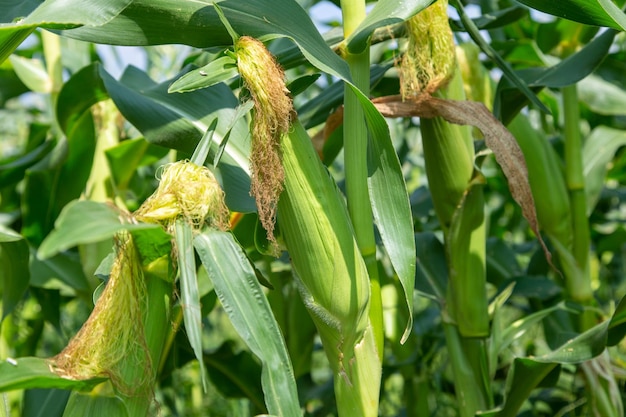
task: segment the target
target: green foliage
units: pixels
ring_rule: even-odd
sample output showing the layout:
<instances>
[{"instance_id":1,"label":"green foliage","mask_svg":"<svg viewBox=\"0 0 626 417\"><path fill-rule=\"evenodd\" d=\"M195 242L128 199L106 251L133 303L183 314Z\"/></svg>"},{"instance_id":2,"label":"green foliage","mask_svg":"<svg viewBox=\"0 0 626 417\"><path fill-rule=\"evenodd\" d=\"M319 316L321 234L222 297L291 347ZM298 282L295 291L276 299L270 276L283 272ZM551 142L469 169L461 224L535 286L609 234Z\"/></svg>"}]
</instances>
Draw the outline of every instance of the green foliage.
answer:
<instances>
[{"instance_id":1,"label":"green foliage","mask_svg":"<svg viewBox=\"0 0 626 417\"><path fill-rule=\"evenodd\" d=\"M451 1L451 26L469 58L456 78L469 100L480 101L511 131L526 159L514 180L528 182L535 203L520 208L508 185L507 152L478 130L450 124L465 120L417 111L420 101L401 100L397 63L408 48L405 22L433 2L380 0L365 13L365 1L221 0L213 3L188 0L26 0L0 6L0 415L22 416L145 415L207 415L350 416L547 416L624 416L626 349L626 214L626 81L626 18L623 0L497 1ZM151 368L142 379L151 383L154 400L121 390L108 378L74 379L56 373L50 361L83 326L111 275L113 241L127 231L134 237L146 290L136 341L151 358ZM272 257L251 189L251 121L256 115L251 84L241 79L235 48L236 34L258 38L282 65L294 108L280 150L286 175L274 235L281 253ZM230 213L230 231L218 230L209 218L191 224L179 217L170 228L144 223L133 214L156 189L166 164L184 160L206 166L217 178ZM140 46L151 57L146 67L126 66L118 77L109 69L115 59L98 45ZM345 27L327 31L315 11L340 11ZM534 209L541 233L553 256L551 264L525 216ZM480 111L474 115L483 130L497 122Z\"/></svg>"}]
</instances>

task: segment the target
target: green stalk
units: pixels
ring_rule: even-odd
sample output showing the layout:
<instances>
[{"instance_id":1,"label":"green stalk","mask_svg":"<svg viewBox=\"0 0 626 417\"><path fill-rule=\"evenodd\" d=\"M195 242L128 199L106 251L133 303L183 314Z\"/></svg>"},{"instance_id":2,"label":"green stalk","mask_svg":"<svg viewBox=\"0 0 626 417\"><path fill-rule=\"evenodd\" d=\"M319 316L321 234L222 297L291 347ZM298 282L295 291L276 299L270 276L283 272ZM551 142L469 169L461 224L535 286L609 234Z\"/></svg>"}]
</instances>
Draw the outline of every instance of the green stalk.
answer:
<instances>
[{"instance_id":1,"label":"green stalk","mask_svg":"<svg viewBox=\"0 0 626 417\"><path fill-rule=\"evenodd\" d=\"M365 261L370 280L371 291L369 315L373 330L379 357L382 364L382 357L384 338L382 302L376 257L376 249L373 226L373 216L369 196L367 181L367 130L363 110L356 96L350 87L346 85L344 92L344 122L343 126L346 190L348 209L355 233L359 249ZM369 48L365 48L364 52L359 54L352 54L346 50L345 58L349 66L354 84L368 97L370 90L370 65ZM344 24L344 38L349 37L365 17L365 0L342 0L341 5Z\"/></svg>"},{"instance_id":2,"label":"green stalk","mask_svg":"<svg viewBox=\"0 0 626 417\"><path fill-rule=\"evenodd\" d=\"M590 246L590 240L589 225L586 210L585 178L583 173L582 152L582 140L580 132L580 122L577 91L576 84L562 88L563 97L565 152L565 176L571 204L573 241L572 246L572 254L582 273L566 277L569 294L573 300L587 304L593 298L593 292L591 287L589 266ZM582 330L587 329L593 323L582 324Z\"/></svg>"},{"instance_id":3,"label":"green stalk","mask_svg":"<svg viewBox=\"0 0 626 417\"><path fill-rule=\"evenodd\" d=\"M468 355L469 351L475 350L477 343L481 343L481 341L462 338L459 334L457 327L449 323L444 322L443 326L446 339L446 344L450 357L450 361L454 377L454 381L457 393L457 399L459 403L459 417L474 417L477 410L486 410L490 404L485 400L488 396L488 393L484 386L483 380L477 376L476 369L476 363L472 363L472 358Z\"/></svg>"},{"instance_id":4,"label":"green stalk","mask_svg":"<svg viewBox=\"0 0 626 417\"><path fill-rule=\"evenodd\" d=\"M56 112L56 108L58 96L63 84L62 70L60 36L46 30L41 31L42 37L43 52L50 84L50 89L49 93L50 101L50 111L52 123L58 133L61 131L57 123Z\"/></svg>"},{"instance_id":5,"label":"green stalk","mask_svg":"<svg viewBox=\"0 0 626 417\"><path fill-rule=\"evenodd\" d=\"M469 128L450 124L439 118L431 119L422 118L420 122L427 176L435 210L443 230L448 266L449 277L446 299L445 323L446 342L450 355L461 416L473 416L477 411L489 408L492 404L489 383L489 369L484 339L489 335L488 301L486 291L485 253L486 239L483 195L480 174L475 174L473 140ZM457 70L447 87L439 90L436 95L449 99L464 100L461 72Z\"/></svg>"}]
</instances>

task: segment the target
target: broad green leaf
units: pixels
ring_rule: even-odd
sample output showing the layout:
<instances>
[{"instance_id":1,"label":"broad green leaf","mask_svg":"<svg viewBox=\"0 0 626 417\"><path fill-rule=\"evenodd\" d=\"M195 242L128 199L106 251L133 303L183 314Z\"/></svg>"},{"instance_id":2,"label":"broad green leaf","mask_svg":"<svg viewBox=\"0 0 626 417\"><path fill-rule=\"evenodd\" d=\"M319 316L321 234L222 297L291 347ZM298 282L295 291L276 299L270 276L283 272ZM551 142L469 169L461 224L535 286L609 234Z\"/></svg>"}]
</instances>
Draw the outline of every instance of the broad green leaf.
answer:
<instances>
[{"instance_id":1,"label":"broad green leaf","mask_svg":"<svg viewBox=\"0 0 626 417\"><path fill-rule=\"evenodd\" d=\"M10 60L16 73L20 79L28 88L34 92L43 93L49 93L52 87L50 78L41 60L22 57L15 55L10 57Z\"/></svg>"},{"instance_id":2,"label":"broad green leaf","mask_svg":"<svg viewBox=\"0 0 626 417\"><path fill-rule=\"evenodd\" d=\"M131 0L58 0L42 2L34 9L36 2L30 1L18 6L13 1L11 6L2 6L0 10L8 15L2 14L0 28L0 62L4 61L22 42L34 30L38 27L42 27L54 29L73 28L81 25L96 26L102 25L114 18L132 2Z\"/></svg>"},{"instance_id":3,"label":"broad green leaf","mask_svg":"<svg viewBox=\"0 0 626 417\"><path fill-rule=\"evenodd\" d=\"M413 220L406 186L397 154L390 139L387 125L378 111L369 106L365 106L370 134L368 144L367 162L368 168L368 185L373 214L386 250L403 289L409 317L401 342L405 342L411 331L413 319L413 291L415 283L415 242L413 234Z\"/></svg>"},{"instance_id":4,"label":"broad green leaf","mask_svg":"<svg viewBox=\"0 0 626 417\"><path fill-rule=\"evenodd\" d=\"M0 64L0 106L4 107L6 101L28 91L28 89L19 78L13 69L10 61L6 60ZM0 16L2 16L2 12L0 10Z\"/></svg>"},{"instance_id":5,"label":"broad green leaf","mask_svg":"<svg viewBox=\"0 0 626 417\"><path fill-rule=\"evenodd\" d=\"M79 197L83 191L90 173L96 143L92 114L86 111L76 121L66 135L58 140L54 149L43 159L38 163L30 167L26 172L22 197L23 227L21 232L33 245L38 246L45 237L52 229L55 220L64 206L69 202Z\"/></svg>"},{"instance_id":6,"label":"broad green leaf","mask_svg":"<svg viewBox=\"0 0 626 417\"><path fill-rule=\"evenodd\" d=\"M45 259L65 250L81 244L94 243L112 237L119 231L124 229L131 230L155 228L160 227L153 224L140 223L132 224L123 224L120 219L121 213L112 206L102 203L90 201L81 201L75 200L66 205L55 223L55 228L40 246L38 253L39 258Z\"/></svg>"},{"instance_id":7,"label":"broad green leaf","mask_svg":"<svg viewBox=\"0 0 626 417\"><path fill-rule=\"evenodd\" d=\"M507 381L507 390L503 407L495 416L500 417L516 417L519 409L529 397L533 389L540 385L553 386L556 382L560 373L560 366L555 363L550 363L538 362L528 358L515 358L511 372Z\"/></svg>"},{"instance_id":8,"label":"broad green leaf","mask_svg":"<svg viewBox=\"0 0 626 417\"><path fill-rule=\"evenodd\" d=\"M215 290L225 310L234 326L251 350L263 362L262 382L266 403L269 413L283 416L297 416L302 414L299 403L293 371L284 340L265 295L245 254L230 233L208 230L194 238L194 244L202 262L215 286Z\"/></svg>"},{"instance_id":9,"label":"broad green leaf","mask_svg":"<svg viewBox=\"0 0 626 417\"><path fill-rule=\"evenodd\" d=\"M131 180L139 167L155 163L167 154L167 149L151 144L142 137L125 140L118 145L105 151L113 179L117 188L123 190L127 188Z\"/></svg>"},{"instance_id":10,"label":"broad green leaf","mask_svg":"<svg viewBox=\"0 0 626 417\"><path fill-rule=\"evenodd\" d=\"M0 166L0 187L14 184L20 181L24 176L27 169L34 165L47 155L54 147L54 142L47 140L29 152Z\"/></svg>"},{"instance_id":11,"label":"broad green leaf","mask_svg":"<svg viewBox=\"0 0 626 417\"><path fill-rule=\"evenodd\" d=\"M192 226L182 219L178 219L175 224L175 232L176 248L178 256L178 260L179 280L181 292L181 299L185 329L191 346L200 365L202 385L206 393L208 389L208 381L203 362L202 335L202 321L197 273L195 262L195 254L193 248L193 233Z\"/></svg>"},{"instance_id":12,"label":"broad green leaf","mask_svg":"<svg viewBox=\"0 0 626 417\"><path fill-rule=\"evenodd\" d=\"M594 209L604 186L605 178L608 169L608 165L614 157L619 148L626 145L626 131L605 126L597 126L591 133L584 143L582 152L583 158L583 171L585 179L585 191L587 195L587 214L590 215Z\"/></svg>"},{"instance_id":13,"label":"broad green leaf","mask_svg":"<svg viewBox=\"0 0 626 417\"><path fill-rule=\"evenodd\" d=\"M62 416L70 394L70 391L57 389L31 389L24 392L24 406L21 417L60 417Z\"/></svg>"},{"instance_id":14,"label":"broad green leaf","mask_svg":"<svg viewBox=\"0 0 626 417\"><path fill-rule=\"evenodd\" d=\"M20 301L28 288L30 279L30 273L28 264L29 260L29 249L26 240L21 236L15 232L0 225L0 288L2 295L2 315L0 319L0 324L8 314L10 314Z\"/></svg>"},{"instance_id":15,"label":"broad green leaf","mask_svg":"<svg viewBox=\"0 0 626 417\"><path fill-rule=\"evenodd\" d=\"M409 0L405 1L389 0L379 0L358 27L350 36L347 40L349 52L357 54L364 51L368 46L370 37L376 28L402 22L416 14L430 5L435 0Z\"/></svg>"},{"instance_id":16,"label":"broad green leaf","mask_svg":"<svg viewBox=\"0 0 626 417\"><path fill-rule=\"evenodd\" d=\"M626 30L626 17L622 11L610 0L562 0L556 1L534 0L518 0L519 2L537 10L556 16L586 24L598 26L605 26L620 30Z\"/></svg>"},{"instance_id":17,"label":"broad green leaf","mask_svg":"<svg viewBox=\"0 0 626 417\"><path fill-rule=\"evenodd\" d=\"M173 93L189 92L197 89L209 87L221 82L226 81L238 75L238 72L235 60L230 56L227 55L219 58L200 68L190 71L177 80L169 87L168 92Z\"/></svg>"},{"instance_id":18,"label":"broad green leaf","mask_svg":"<svg viewBox=\"0 0 626 417\"><path fill-rule=\"evenodd\" d=\"M182 94L169 94L167 91L170 81L158 84L153 81L143 72L130 66L125 72L120 81L116 81L101 68L100 73L108 92L123 115L138 129L143 133L146 140L152 144L180 150L191 154L204 133L209 130L210 125L217 117L218 123L212 138L217 145L211 149L218 149L227 133L229 138L218 168L226 195L226 203L231 210L242 212L256 211L254 200L249 196L250 184L248 155L249 151L249 133L246 121L238 117L236 108L238 103L231 90L223 84L218 84L211 87Z\"/></svg>"},{"instance_id":19,"label":"broad green leaf","mask_svg":"<svg viewBox=\"0 0 626 417\"><path fill-rule=\"evenodd\" d=\"M99 73L100 69L100 63L94 63L83 68L72 76L64 85L58 96L56 113L59 124L66 134L72 131L75 124L90 107L100 101L109 98Z\"/></svg>"},{"instance_id":20,"label":"broad green leaf","mask_svg":"<svg viewBox=\"0 0 626 417\"><path fill-rule=\"evenodd\" d=\"M31 357L25 357L16 359L7 359L0 361L0 392L20 389L39 388L53 388L83 390L88 389L105 380L102 378L87 380L74 380L63 378L51 371L49 362L47 359Z\"/></svg>"},{"instance_id":21,"label":"broad green leaf","mask_svg":"<svg viewBox=\"0 0 626 417\"><path fill-rule=\"evenodd\" d=\"M601 115L613 115L622 116L626 115L626 92L618 86L603 79L595 75L590 75L577 84L580 101L587 105L592 111Z\"/></svg>"}]
</instances>

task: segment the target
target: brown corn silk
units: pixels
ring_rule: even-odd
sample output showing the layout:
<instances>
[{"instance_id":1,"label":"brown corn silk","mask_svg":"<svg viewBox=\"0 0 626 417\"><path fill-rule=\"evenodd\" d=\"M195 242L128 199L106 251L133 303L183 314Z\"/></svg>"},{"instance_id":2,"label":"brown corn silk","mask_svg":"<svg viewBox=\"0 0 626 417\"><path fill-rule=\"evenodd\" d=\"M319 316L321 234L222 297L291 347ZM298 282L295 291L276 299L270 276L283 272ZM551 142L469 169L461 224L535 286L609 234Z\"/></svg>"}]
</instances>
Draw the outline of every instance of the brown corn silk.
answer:
<instances>
[{"instance_id":1,"label":"brown corn silk","mask_svg":"<svg viewBox=\"0 0 626 417\"><path fill-rule=\"evenodd\" d=\"M282 135L288 131L293 105L285 84L283 71L263 43L251 37L243 36L235 44L238 68L254 103L254 114L252 122L252 137L250 161L252 174L251 195L255 198L260 221L267 233L268 240L274 243L274 251L277 250L273 233L276 219L277 202L283 189L284 177L280 142Z\"/></svg>"}]
</instances>

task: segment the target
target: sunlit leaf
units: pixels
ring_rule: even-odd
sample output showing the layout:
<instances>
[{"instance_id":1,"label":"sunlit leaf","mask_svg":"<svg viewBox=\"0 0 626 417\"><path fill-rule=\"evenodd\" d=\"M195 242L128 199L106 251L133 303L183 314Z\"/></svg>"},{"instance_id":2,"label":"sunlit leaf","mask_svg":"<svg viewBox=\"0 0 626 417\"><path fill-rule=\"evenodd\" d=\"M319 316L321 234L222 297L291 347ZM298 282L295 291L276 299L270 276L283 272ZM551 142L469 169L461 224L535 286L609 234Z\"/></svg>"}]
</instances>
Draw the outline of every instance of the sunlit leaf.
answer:
<instances>
[{"instance_id":1,"label":"sunlit leaf","mask_svg":"<svg viewBox=\"0 0 626 417\"><path fill-rule=\"evenodd\" d=\"M616 29L626 30L626 17L622 11L610 0L565 0L555 1L533 0L517 0L530 7L549 14L563 18L591 25L610 27Z\"/></svg>"},{"instance_id":2,"label":"sunlit leaf","mask_svg":"<svg viewBox=\"0 0 626 417\"><path fill-rule=\"evenodd\" d=\"M53 388L82 390L87 389L103 381L103 378L87 380L75 380L63 378L51 371L50 365L47 359L31 357L26 357L15 359L3 359L0 363L0 392L19 389L38 388Z\"/></svg>"},{"instance_id":3,"label":"sunlit leaf","mask_svg":"<svg viewBox=\"0 0 626 417\"><path fill-rule=\"evenodd\" d=\"M301 415L300 407L291 362L281 333L265 295L245 254L230 233L211 230L207 230L194 239L194 244L202 262L215 286L215 290L224 308L235 328L251 350L262 361L262 384L264 389L265 401L269 412L274 415L295 416Z\"/></svg>"}]
</instances>

